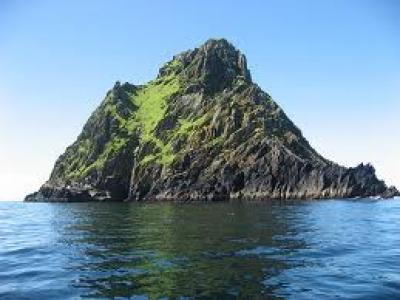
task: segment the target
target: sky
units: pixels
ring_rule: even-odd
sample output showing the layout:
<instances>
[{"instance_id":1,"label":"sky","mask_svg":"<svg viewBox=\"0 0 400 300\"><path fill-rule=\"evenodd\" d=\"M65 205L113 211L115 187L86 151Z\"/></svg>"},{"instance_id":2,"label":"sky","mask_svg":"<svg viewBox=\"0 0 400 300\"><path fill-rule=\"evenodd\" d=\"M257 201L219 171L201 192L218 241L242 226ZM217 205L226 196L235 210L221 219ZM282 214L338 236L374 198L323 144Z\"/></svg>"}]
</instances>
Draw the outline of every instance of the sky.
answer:
<instances>
[{"instance_id":1,"label":"sky","mask_svg":"<svg viewBox=\"0 0 400 300\"><path fill-rule=\"evenodd\" d=\"M178 53L198 46L210 38L226 38L246 55L253 80L272 96L301 130L314 148L327 158L349 167L369 162L374 165L380 178L400 188L400 2L395 0L333 0L317 1L305 0L247 1L243 2L206 0L198 1L110 1L92 0L44 1L1 0L0 5L0 200L21 200L28 193L35 191L47 180L56 159L75 139L89 116L117 80L141 84L155 77L160 66Z\"/></svg>"}]
</instances>

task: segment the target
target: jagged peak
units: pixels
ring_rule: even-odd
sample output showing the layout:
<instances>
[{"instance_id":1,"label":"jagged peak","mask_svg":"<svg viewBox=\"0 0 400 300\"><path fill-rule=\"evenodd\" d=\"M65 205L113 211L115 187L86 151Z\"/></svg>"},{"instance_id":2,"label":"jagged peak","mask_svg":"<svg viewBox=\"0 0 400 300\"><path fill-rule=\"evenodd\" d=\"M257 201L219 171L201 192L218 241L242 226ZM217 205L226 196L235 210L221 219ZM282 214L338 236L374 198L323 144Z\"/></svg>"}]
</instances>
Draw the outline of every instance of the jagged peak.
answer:
<instances>
[{"instance_id":1,"label":"jagged peak","mask_svg":"<svg viewBox=\"0 0 400 300\"><path fill-rule=\"evenodd\" d=\"M121 83L120 81L116 81L112 89L113 91L117 91L122 89L123 90L133 90L137 88L138 87L128 82Z\"/></svg>"},{"instance_id":2,"label":"jagged peak","mask_svg":"<svg viewBox=\"0 0 400 300\"><path fill-rule=\"evenodd\" d=\"M176 56L169 62L160 69L159 77L169 75L172 73L181 73L189 82L194 83L201 84L206 91L213 92L224 89L232 84L234 80L240 78L248 82L252 82L250 72L247 67L247 58L229 42L225 39L210 39L196 49L186 51Z\"/></svg>"},{"instance_id":3,"label":"jagged peak","mask_svg":"<svg viewBox=\"0 0 400 300\"><path fill-rule=\"evenodd\" d=\"M218 39L211 38L204 43L196 49L194 49L199 51L199 53L204 53L205 55L210 54L212 54L220 52L219 54L224 53L222 52L233 54L237 56L238 56L242 55L238 49L236 49L234 45L224 38Z\"/></svg>"}]
</instances>

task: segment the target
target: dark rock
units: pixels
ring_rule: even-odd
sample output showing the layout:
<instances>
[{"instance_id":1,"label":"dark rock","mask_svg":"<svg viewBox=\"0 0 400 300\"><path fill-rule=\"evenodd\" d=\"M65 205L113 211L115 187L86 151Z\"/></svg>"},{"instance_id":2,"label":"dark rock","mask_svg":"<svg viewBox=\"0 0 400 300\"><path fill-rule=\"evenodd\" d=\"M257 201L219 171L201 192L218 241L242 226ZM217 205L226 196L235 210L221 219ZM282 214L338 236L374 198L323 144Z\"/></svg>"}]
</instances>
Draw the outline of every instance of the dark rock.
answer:
<instances>
[{"instance_id":1,"label":"dark rock","mask_svg":"<svg viewBox=\"0 0 400 300\"><path fill-rule=\"evenodd\" d=\"M395 188L397 187L391 186L385 190L381 195L382 198L391 198L400 196L400 192Z\"/></svg>"},{"instance_id":2,"label":"dark rock","mask_svg":"<svg viewBox=\"0 0 400 300\"><path fill-rule=\"evenodd\" d=\"M312 148L299 130L276 103L252 81L245 57L228 42L224 39L208 41L199 48L184 52L162 67L156 80L143 87L117 82L87 122L77 140L58 159L48 181L37 192L27 196L25 201L133 201L156 200L211 201L234 199L289 199L367 197L375 196L387 198L400 195L395 187L388 188L383 181L377 179L374 168L370 164L349 168L340 166L322 157ZM142 91L153 97L165 97L136 101ZM145 101L155 100L150 109L141 110ZM175 90L171 82L179 83L179 90Z\"/></svg>"}]
</instances>

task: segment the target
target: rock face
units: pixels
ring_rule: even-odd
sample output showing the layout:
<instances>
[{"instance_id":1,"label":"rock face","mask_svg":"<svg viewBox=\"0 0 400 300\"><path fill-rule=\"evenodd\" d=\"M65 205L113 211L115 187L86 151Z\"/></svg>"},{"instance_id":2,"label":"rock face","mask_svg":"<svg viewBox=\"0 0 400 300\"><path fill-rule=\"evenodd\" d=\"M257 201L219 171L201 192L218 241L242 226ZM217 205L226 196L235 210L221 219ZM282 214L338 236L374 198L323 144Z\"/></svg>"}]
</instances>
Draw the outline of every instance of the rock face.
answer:
<instances>
[{"instance_id":1,"label":"rock face","mask_svg":"<svg viewBox=\"0 0 400 300\"><path fill-rule=\"evenodd\" d=\"M156 79L143 86L116 83L87 122L78 138L57 160L49 180L38 191L26 197L28 201L155 200L223 200L240 198L263 199L287 199L382 196L391 197L400 194L394 187L389 188L375 177L374 167L361 164L354 168L342 167L320 156L309 144L300 131L288 118L278 105L252 81L245 57L228 42L223 39L208 41L200 47L176 56L162 67Z\"/></svg>"}]
</instances>

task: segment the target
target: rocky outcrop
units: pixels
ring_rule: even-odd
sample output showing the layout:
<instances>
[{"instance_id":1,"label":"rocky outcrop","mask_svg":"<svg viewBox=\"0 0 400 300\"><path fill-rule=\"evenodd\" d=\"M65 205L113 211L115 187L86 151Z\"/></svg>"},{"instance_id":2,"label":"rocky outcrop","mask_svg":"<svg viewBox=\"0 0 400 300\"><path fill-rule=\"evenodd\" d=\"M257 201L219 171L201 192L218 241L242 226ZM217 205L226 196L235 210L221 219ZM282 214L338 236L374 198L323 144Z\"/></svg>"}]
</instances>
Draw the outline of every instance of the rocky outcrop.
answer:
<instances>
[{"instance_id":1,"label":"rocky outcrop","mask_svg":"<svg viewBox=\"0 0 400 300\"><path fill-rule=\"evenodd\" d=\"M192 200L265 199L286 199L367 197L371 196L392 197L399 194L396 188L386 186L384 182L377 179L373 166L361 164L353 169L340 166L320 156L309 144L300 131L288 118L277 104L253 82L244 56L224 39L208 41L199 48L179 54L162 67L156 79L143 86L117 83L90 118L77 139L57 161L49 180L35 193L26 197L28 201L96 201Z\"/></svg>"}]
</instances>

